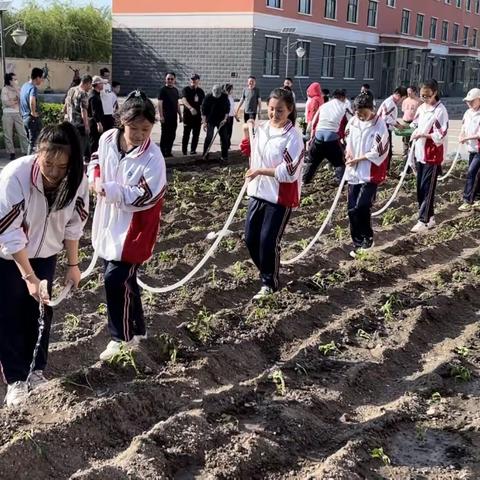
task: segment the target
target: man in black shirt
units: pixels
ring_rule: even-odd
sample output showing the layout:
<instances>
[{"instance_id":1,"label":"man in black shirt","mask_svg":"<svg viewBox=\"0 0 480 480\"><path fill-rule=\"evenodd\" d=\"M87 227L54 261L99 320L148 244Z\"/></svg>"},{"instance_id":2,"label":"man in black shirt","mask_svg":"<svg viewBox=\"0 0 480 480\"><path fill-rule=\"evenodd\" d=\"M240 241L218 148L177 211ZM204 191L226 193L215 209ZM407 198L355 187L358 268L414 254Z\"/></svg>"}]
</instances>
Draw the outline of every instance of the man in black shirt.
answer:
<instances>
[{"instance_id":1,"label":"man in black shirt","mask_svg":"<svg viewBox=\"0 0 480 480\"><path fill-rule=\"evenodd\" d=\"M183 117L184 129L182 141L182 151L185 156L188 152L188 145L191 132L192 134L191 149L190 153L193 155L196 154L196 150L199 138L201 126L201 106L205 97L205 93L199 86L200 76L194 73L191 77L190 86L185 87L182 92L182 102L184 106L183 111Z\"/></svg>"},{"instance_id":2,"label":"man in black shirt","mask_svg":"<svg viewBox=\"0 0 480 480\"><path fill-rule=\"evenodd\" d=\"M227 94L223 92L221 86L215 85L212 89L212 93L206 95L205 99L202 105L202 119L206 132L206 136L203 155L205 156L213 137L215 128L218 128L218 132L221 140L221 160L225 162L228 158L229 141L228 132L226 125L230 111L230 102Z\"/></svg>"},{"instance_id":3,"label":"man in black shirt","mask_svg":"<svg viewBox=\"0 0 480 480\"><path fill-rule=\"evenodd\" d=\"M178 123L177 122L177 115L180 122L182 122L182 117L179 104L179 92L175 86L176 76L174 72L168 72L165 77L165 86L160 89L158 100L158 106L159 116L162 127L160 144L160 148L164 157L172 157L172 148L175 140Z\"/></svg>"}]
</instances>

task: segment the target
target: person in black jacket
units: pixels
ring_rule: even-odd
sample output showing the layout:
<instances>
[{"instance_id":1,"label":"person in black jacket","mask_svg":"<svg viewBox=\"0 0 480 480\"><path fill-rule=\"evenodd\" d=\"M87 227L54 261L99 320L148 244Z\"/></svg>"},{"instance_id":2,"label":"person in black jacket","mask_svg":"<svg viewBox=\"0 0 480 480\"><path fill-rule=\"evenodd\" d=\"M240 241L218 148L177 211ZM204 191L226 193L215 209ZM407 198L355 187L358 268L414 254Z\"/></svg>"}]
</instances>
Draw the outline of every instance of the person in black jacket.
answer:
<instances>
[{"instance_id":1,"label":"person in black jacket","mask_svg":"<svg viewBox=\"0 0 480 480\"><path fill-rule=\"evenodd\" d=\"M94 76L92 80L92 89L90 92L88 100L88 111L89 127L90 131L89 136L89 143L90 155L98 151L99 138L104 131L104 127L103 123L104 119L104 112L101 97L101 92L105 83L105 82L100 76Z\"/></svg>"},{"instance_id":2,"label":"person in black jacket","mask_svg":"<svg viewBox=\"0 0 480 480\"><path fill-rule=\"evenodd\" d=\"M202 105L202 120L204 128L206 132L203 155L206 156L209 147L214 135L215 128L218 128L221 144L221 161L227 161L228 157L229 141L228 130L225 126L227 122L230 110L230 102L227 94L222 91L222 87L218 85L214 85L210 94L206 95L205 99Z\"/></svg>"},{"instance_id":3,"label":"person in black jacket","mask_svg":"<svg viewBox=\"0 0 480 480\"><path fill-rule=\"evenodd\" d=\"M204 91L199 87L200 77L198 74L192 74L191 79L190 86L185 87L182 92L183 114L183 118L184 128L182 142L182 149L183 155L187 155L190 136L191 133L192 135L190 155L195 155L199 139L201 124L201 106L205 97Z\"/></svg>"}]
</instances>

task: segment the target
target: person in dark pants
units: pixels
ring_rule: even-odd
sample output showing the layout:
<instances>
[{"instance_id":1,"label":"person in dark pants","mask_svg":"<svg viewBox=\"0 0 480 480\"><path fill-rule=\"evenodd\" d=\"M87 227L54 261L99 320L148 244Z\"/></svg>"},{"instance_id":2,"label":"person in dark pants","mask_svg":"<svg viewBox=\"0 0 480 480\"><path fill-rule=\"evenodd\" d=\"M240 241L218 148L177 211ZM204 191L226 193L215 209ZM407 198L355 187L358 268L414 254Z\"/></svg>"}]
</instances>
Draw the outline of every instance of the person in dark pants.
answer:
<instances>
[{"instance_id":1,"label":"person in dark pants","mask_svg":"<svg viewBox=\"0 0 480 480\"><path fill-rule=\"evenodd\" d=\"M182 151L183 155L188 155L188 145L191 134L192 136L190 154L195 156L198 143L202 123L201 116L201 106L205 97L204 91L199 87L200 77L198 74L193 74L190 80L191 84L183 89L182 93L183 113L183 118L184 128L182 142Z\"/></svg>"},{"instance_id":2,"label":"person in dark pants","mask_svg":"<svg viewBox=\"0 0 480 480\"><path fill-rule=\"evenodd\" d=\"M30 155L34 152L37 139L42 127L37 101L38 93L38 88L43 82L43 70L39 68L33 68L31 74L30 81L24 84L21 89L20 96L20 111L22 118L28 142L28 147L27 154Z\"/></svg>"},{"instance_id":3,"label":"person in dark pants","mask_svg":"<svg viewBox=\"0 0 480 480\"><path fill-rule=\"evenodd\" d=\"M180 122L183 121L179 103L179 94L178 90L175 86L176 76L174 72L168 72L165 77L165 86L161 88L158 98L158 109L161 126L161 133L160 148L164 157L172 157L172 150L176 135L177 125L178 127L177 116Z\"/></svg>"},{"instance_id":4,"label":"person in dark pants","mask_svg":"<svg viewBox=\"0 0 480 480\"><path fill-rule=\"evenodd\" d=\"M469 153L469 163L466 181L463 196L464 202L459 208L460 211L469 211L475 208L480 208L480 112L480 88L472 88L464 99L469 107L463 117L462 126L459 141L466 146Z\"/></svg>"},{"instance_id":5,"label":"person in dark pants","mask_svg":"<svg viewBox=\"0 0 480 480\"><path fill-rule=\"evenodd\" d=\"M78 245L88 214L89 195L77 131L69 122L58 125L47 127L39 134L37 154L14 160L1 171L0 178L0 275L2 281L0 292L0 362L8 388L5 400L7 406L15 407L25 401L29 390L33 390L46 382L43 372L47 363L50 327L52 320L52 309L45 305L44 312L45 326L33 371L29 376L35 346L39 332L39 302L48 303L54 278L57 254L66 249L66 267L65 284L72 281L75 288L80 280ZM41 279L48 282L48 294L40 288Z\"/></svg>"},{"instance_id":6,"label":"person in dark pants","mask_svg":"<svg viewBox=\"0 0 480 480\"><path fill-rule=\"evenodd\" d=\"M221 143L221 161L228 161L228 155L229 143L228 130L226 127L230 110L230 103L227 94L223 92L221 86L215 85L212 89L212 93L207 95L202 105L202 120L206 134L204 146L203 155L205 157L214 136L215 127L217 128Z\"/></svg>"},{"instance_id":7,"label":"person in dark pants","mask_svg":"<svg viewBox=\"0 0 480 480\"><path fill-rule=\"evenodd\" d=\"M227 95L229 100L230 106L230 110L229 114L225 128L227 129L228 145L229 150L231 146L231 140L233 132L233 128L235 116L235 102L233 94L233 85L229 83L226 83L223 88L224 91Z\"/></svg>"},{"instance_id":8,"label":"person in dark pants","mask_svg":"<svg viewBox=\"0 0 480 480\"><path fill-rule=\"evenodd\" d=\"M113 92L112 86L110 82L111 80L111 75L109 69L105 67L105 68L100 69L100 76L104 81L103 88L100 93L101 99L102 100L103 116L102 123L104 132L113 128L115 123L114 118L116 96Z\"/></svg>"},{"instance_id":9,"label":"person in dark pants","mask_svg":"<svg viewBox=\"0 0 480 480\"><path fill-rule=\"evenodd\" d=\"M253 120L255 121L258 117L259 121L261 117L261 98L259 89L256 86L256 78L253 76L249 76L247 83L247 87L243 91L241 98L236 111L235 116L238 117L238 114L243 104L245 104L244 111L244 122L248 122L248 120Z\"/></svg>"},{"instance_id":10,"label":"person in dark pants","mask_svg":"<svg viewBox=\"0 0 480 480\"><path fill-rule=\"evenodd\" d=\"M385 180L387 171L389 144L388 129L384 120L375 114L372 97L366 93L362 93L356 97L354 104L356 114L348 123L345 131L346 149L346 167L345 174L348 185L348 212L353 249L350 253L351 257L355 258L359 252L367 250L374 246L373 231L371 223L371 209L375 198L378 185Z\"/></svg>"},{"instance_id":11,"label":"person in dark pants","mask_svg":"<svg viewBox=\"0 0 480 480\"><path fill-rule=\"evenodd\" d=\"M104 84L104 80L98 76L94 76L92 82L92 89L90 92L88 100L88 106L89 134L89 147L90 155L94 154L98 149L99 141L101 134L105 131L103 106L101 96Z\"/></svg>"}]
</instances>

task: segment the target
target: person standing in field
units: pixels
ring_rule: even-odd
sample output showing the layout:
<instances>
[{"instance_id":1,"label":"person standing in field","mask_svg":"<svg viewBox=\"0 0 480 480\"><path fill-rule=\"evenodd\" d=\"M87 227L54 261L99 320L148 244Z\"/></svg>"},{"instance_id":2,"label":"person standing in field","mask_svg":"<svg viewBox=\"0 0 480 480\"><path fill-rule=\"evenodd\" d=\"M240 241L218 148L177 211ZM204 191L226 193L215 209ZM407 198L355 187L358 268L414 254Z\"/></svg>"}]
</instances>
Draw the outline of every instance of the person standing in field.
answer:
<instances>
[{"instance_id":1,"label":"person standing in field","mask_svg":"<svg viewBox=\"0 0 480 480\"><path fill-rule=\"evenodd\" d=\"M247 81L247 87L243 90L241 98L235 114L236 118L237 117L242 106L245 104L244 111L244 123L251 119L255 121L258 117L259 120L261 117L261 98L259 89L256 86L256 79L254 76L250 76Z\"/></svg>"},{"instance_id":2,"label":"person standing in field","mask_svg":"<svg viewBox=\"0 0 480 480\"><path fill-rule=\"evenodd\" d=\"M407 88L407 98L403 100L401 108L403 112L403 122L405 126L409 126L412 122L415 117L417 110L421 103L420 99L417 94L417 87L412 85ZM411 137L409 136L402 137L403 145L403 159L406 161L408 157L409 148Z\"/></svg>"},{"instance_id":3,"label":"person standing in field","mask_svg":"<svg viewBox=\"0 0 480 480\"><path fill-rule=\"evenodd\" d=\"M88 101L89 136L89 147L90 155L94 154L98 149L98 144L100 136L105 130L103 103L101 99L101 92L105 84L105 80L98 76L94 76L92 80L92 88L89 94ZM107 126L110 124L108 121Z\"/></svg>"},{"instance_id":4,"label":"person standing in field","mask_svg":"<svg viewBox=\"0 0 480 480\"><path fill-rule=\"evenodd\" d=\"M27 154L30 155L35 151L36 141L42 127L38 105L38 87L42 85L43 81L43 70L40 68L33 68L30 77L30 81L24 84L23 85L20 92L20 110L26 135L28 142Z\"/></svg>"},{"instance_id":5,"label":"person standing in field","mask_svg":"<svg viewBox=\"0 0 480 480\"><path fill-rule=\"evenodd\" d=\"M100 71L100 76L104 81L103 88L100 93L102 103L103 113L103 118L102 122L104 131L107 131L114 127L114 119L113 115L115 111L115 105L116 97L112 90L112 86L110 82L110 72L108 68L102 68Z\"/></svg>"},{"instance_id":6,"label":"person standing in field","mask_svg":"<svg viewBox=\"0 0 480 480\"><path fill-rule=\"evenodd\" d=\"M183 120L179 102L179 92L175 85L176 80L176 76L174 72L168 72L165 77L165 84L160 90L158 98L158 111L161 124L161 131L160 148L165 158L173 156L172 151L173 145L175 140L178 121L182 122Z\"/></svg>"},{"instance_id":7,"label":"person standing in field","mask_svg":"<svg viewBox=\"0 0 480 480\"><path fill-rule=\"evenodd\" d=\"M200 81L200 76L197 74L193 74L190 79L190 86L185 87L182 92L183 116L183 120L184 126L182 142L182 151L183 155L188 155L188 146L191 134L191 143L190 154L195 156L199 140L202 121L201 116L201 107L205 97L203 89L199 87Z\"/></svg>"}]
</instances>

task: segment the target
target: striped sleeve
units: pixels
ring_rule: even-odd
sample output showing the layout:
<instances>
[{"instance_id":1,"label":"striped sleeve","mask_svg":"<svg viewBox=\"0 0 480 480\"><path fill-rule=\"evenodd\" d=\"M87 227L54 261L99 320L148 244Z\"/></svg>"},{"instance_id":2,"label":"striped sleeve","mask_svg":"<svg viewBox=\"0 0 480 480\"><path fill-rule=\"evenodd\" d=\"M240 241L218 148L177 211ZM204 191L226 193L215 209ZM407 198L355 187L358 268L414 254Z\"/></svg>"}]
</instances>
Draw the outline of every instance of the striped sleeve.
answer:
<instances>
[{"instance_id":1,"label":"striped sleeve","mask_svg":"<svg viewBox=\"0 0 480 480\"><path fill-rule=\"evenodd\" d=\"M386 159L388 154L389 148L389 138L387 126L383 120L380 118L378 119L375 135L370 151L365 154L366 158L377 166L382 164Z\"/></svg>"},{"instance_id":2,"label":"striped sleeve","mask_svg":"<svg viewBox=\"0 0 480 480\"><path fill-rule=\"evenodd\" d=\"M75 200L75 207L72 212L72 215L65 228L65 240L78 240L82 237L84 226L88 218L89 201L88 182L85 176L77 192L77 196Z\"/></svg>"},{"instance_id":3,"label":"striped sleeve","mask_svg":"<svg viewBox=\"0 0 480 480\"><path fill-rule=\"evenodd\" d=\"M304 157L304 147L303 140L299 132L292 128L289 133L289 139L283 153L283 161L276 167L275 174L275 178L281 183L292 183L298 180L301 173Z\"/></svg>"},{"instance_id":4,"label":"striped sleeve","mask_svg":"<svg viewBox=\"0 0 480 480\"><path fill-rule=\"evenodd\" d=\"M25 208L25 199L21 188L20 183L15 175L5 168L0 177L0 247L4 255L10 255L18 252L25 248L27 244L27 238L22 226Z\"/></svg>"},{"instance_id":5,"label":"striped sleeve","mask_svg":"<svg viewBox=\"0 0 480 480\"><path fill-rule=\"evenodd\" d=\"M448 111L444 108L437 108L435 112L435 122L434 120L431 136L433 142L437 145L442 145L448 132L449 122Z\"/></svg>"}]
</instances>

